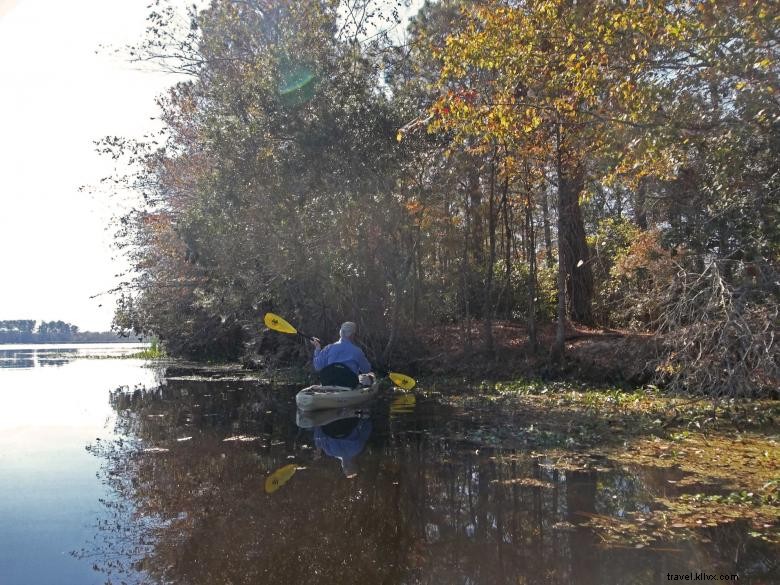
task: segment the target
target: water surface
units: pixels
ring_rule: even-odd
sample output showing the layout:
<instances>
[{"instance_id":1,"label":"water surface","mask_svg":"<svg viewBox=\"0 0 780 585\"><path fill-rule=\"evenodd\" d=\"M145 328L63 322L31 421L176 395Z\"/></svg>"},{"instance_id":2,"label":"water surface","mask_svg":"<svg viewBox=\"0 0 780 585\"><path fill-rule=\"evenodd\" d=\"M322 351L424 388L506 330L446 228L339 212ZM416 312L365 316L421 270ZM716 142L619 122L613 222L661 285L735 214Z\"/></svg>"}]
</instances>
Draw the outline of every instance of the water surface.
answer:
<instances>
[{"instance_id":1,"label":"water surface","mask_svg":"<svg viewBox=\"0 0 780 585\"><path fill-rule=\"evenodd\" d=\"M141 351L149 345L144 343L83 343L81 344L35 344L31 345L19 344L0 344L0 368L14 368L14 369L64 365L79 357L102 358L124 356Z\"/></svg>"},{"instance_id":2,"label":"water surface","mask_svg":"<svg viewBox=\"0 0 780 585\"><path fill-rule=\"evenodd\" d=\"M98 437L113 438L115 415L108 398L110 390L122 385L128 388L157 383L154 371L143 367L141 360L75 360L71 357L53 357L91 353L138 352L139 344L88 346L0 346L0 518L0 584L87 584L103 582L90 563L73 558L71 553L80 543L93 539L95 519L103 513L100 501L109 491L96 475L101 465L84 448Z\"/></svg>"},{"instance_id":3,"label":"water surface","mask_svg":"<svg viewBox=\"0 0 780 585\"><path fill-rule=\"evenodd\" d=\"M252 584L256 583L381 584L666 583L668 573L739 574L741 583L772 583L778 579L777 562L769 549L748 536L746 527L735 525L709 530L707 538L641 547L608 543L584 524L593 516L620 517L655 506L656 497L675 494L680 472L618 467L596 457L586 466L565 466L549 454L481 446L473 438L491 433L493 423L486 414L445 407L429 396L386 394L367 409L306 415L294 411L294 387L272 387L255 381L172 379L160 383L140 361L77 359L58 368L7 369L0 374L0 390L21 414L0 418L0 583L103 583ZM269 494L265 484L278 469L290 470Z\"/></svg>"}]
</instances>

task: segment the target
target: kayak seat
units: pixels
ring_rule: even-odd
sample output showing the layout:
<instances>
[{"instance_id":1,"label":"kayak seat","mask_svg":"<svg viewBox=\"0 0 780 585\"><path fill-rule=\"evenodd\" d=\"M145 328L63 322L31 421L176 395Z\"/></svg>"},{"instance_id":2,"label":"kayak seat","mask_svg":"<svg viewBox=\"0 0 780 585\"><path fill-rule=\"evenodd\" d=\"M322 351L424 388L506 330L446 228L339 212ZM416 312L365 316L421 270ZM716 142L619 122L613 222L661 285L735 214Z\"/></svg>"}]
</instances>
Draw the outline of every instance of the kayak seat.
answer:
<instances>
[{"instance_id":1,"label":"kayak seat","mask_svg":"<svg viewBox=\"0 0 780 585\"><path fill-rule=\"evenodd\" d=\"M356 388L359 384L359 380L357 375L348 367L341 363L335 363L327 366L320 371L320 381L323 386L338 386L350 388Z\"/></svg>"}]
</instances>

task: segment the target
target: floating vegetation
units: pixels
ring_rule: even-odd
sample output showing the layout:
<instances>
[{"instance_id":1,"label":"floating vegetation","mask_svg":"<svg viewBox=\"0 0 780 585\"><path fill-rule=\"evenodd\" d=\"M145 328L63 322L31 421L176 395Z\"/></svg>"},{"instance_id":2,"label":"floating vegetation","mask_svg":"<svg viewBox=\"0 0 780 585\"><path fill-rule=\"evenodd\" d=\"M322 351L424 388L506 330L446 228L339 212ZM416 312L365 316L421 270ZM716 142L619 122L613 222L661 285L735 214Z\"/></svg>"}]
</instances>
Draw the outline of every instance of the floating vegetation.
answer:
<instances>
[{"instance_id":1,"label":"floating vegetation","mask_svg":"<svg viewBox=\"0 0 780 585\"><path fill-rule=\"evenodd\" d=\"M587 472L606 473L611 469L636 469L640 476L651 474L662 476L661 486L647 492L645 509L625 510L619 514L587 514L585 522L608 546L628 545L640 548L664 542L706 537L702 531L740 522L749 524L749 536L774 545L780 544L780 449L777 422L780 418L780 405L775 401L710 400L683 396L666 396L653 386L627 391L616 388L593 388L583 384L521 380L495 383L483 382L476 391L438 392L436 399L488 422L454 435L482 447L533 449L531 454L547 472ZM497 485L530 485L529 479L498 480ZM602 485L600 492L608 495L609 490ZM443 383L434 385L440 391Z\"/></svg>"},{"instance_id":2,"label":"floating vegetation","mask_svg":"<svg viewBox=\"0 0 780 585\"><path fill-rule=\"evenodd\" d=\"M555 487L553 483L533 478L512 478L514 479L500 480L493 480L492 483L503 485L518 485L526 487L530 487L548 489L552 489Z\"/></svg>"},{"instance_id":3,"label":"floating vegetation","mask_svg":"<svg viewBox=\"0 0 780 585\"><path fill-rule=\"evenodd\" d=\"M257 436L237 435L235 436L231 436L223 439L223 442L251 442L256 441L261 439Z\"/></svg>"}]
</instances>

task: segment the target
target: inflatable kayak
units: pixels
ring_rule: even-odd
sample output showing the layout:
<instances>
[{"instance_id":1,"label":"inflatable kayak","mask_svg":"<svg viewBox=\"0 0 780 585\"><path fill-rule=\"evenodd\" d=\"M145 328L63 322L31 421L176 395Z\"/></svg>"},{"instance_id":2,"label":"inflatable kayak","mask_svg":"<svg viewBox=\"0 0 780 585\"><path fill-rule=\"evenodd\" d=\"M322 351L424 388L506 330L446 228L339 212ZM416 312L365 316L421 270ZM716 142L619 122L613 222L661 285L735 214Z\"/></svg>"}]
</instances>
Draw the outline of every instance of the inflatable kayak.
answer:
<instances>
[{"instance_id":1,"label":"inflatable kayak","mask_svg":"<svg viewBox=\"0 0 780 585\"><path fill-rule=\"evenodd\" d=\"M296 404L301 411L308 411L349 408L367 402L377 395L380 385L375 381L372 385L352 388L337 386L327 386L315 385L302 389L296 396Z\"/></svg>"}]
</instances>

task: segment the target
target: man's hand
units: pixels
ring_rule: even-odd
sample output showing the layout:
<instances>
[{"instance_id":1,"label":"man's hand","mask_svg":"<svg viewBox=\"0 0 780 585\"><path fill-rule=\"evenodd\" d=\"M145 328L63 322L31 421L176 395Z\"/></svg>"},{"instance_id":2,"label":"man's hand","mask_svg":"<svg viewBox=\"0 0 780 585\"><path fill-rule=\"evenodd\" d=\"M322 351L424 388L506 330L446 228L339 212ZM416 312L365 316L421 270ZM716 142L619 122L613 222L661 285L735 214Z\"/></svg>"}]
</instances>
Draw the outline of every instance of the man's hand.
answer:
<instances>
[{"instance_id":1,"label":"man's hand","mask_svg":"<svg viewBox=\"0 0 780 585\"><path fill-rule=\"evenodd\" d=\"M319 339L315 337L311 337L310 341L316 350L321 350L321 343Z\"/></svg>"}]
</instances>

